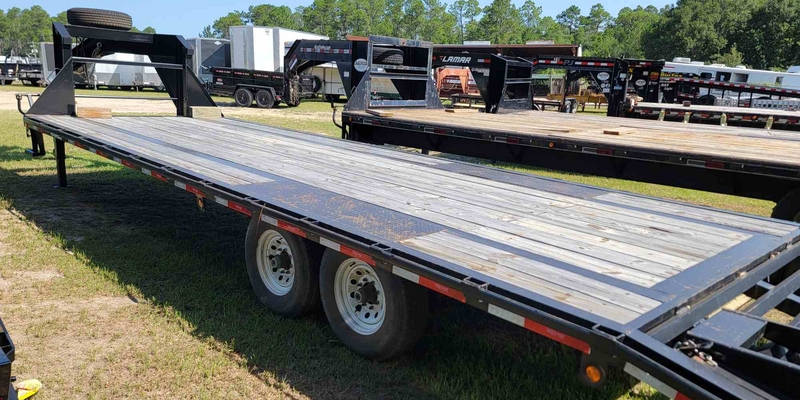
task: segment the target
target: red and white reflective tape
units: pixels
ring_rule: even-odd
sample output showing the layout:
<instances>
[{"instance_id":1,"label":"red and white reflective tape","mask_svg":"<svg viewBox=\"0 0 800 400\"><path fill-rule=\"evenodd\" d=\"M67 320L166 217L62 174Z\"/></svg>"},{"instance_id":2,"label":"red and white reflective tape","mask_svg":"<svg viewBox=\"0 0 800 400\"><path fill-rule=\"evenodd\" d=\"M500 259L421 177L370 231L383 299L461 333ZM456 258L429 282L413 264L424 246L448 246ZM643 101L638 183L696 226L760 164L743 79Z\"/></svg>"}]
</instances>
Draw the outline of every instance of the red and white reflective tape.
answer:
<instances>
[{"instance_id":1,"label":"red and white reflective tape","mask_svg":"<svg viewBox=\"0 0 800 400\"><path fill-rule=\"evenodd\" d=\"M491 59L489 58L478 58L477 61L479 63L487 63L485 64L491 63Z\"/></svg>"},{"instance_id":2,"label":"red and white reflective tape","mask_svg":"<svg viewBox=\"0 0 800 400\"><path fill-rule=\"evenodd\" d=\"M367 254L330 240L320 236L319 243L322 245L336 251L346 255L360 260L365 262L370 265L375 266L376 264L375 260Z\"/></svg>"},{"instance_id":3,"label":"red and white reflective tape","mask_svg":"<svg viewBox=\"0 0 800 400\"><path fill-rule=\"evenodd\" d=\"M199 197L205 197L205 194L198 188L186 183L175 180L174 183L175 186L186 191L194 194Z\"/></svg>"},{"instance_id":4,"label":"red and white reflective tape","mask_svg":"<svg viewBox=\"0 0 800 400\"><path fill-rule=\"evenodd\" d=\"M155 171L145 168L141 168L142 173L167 183L168 179L166 177Z\"/></svg>"},{"instance_id":5,"label":"red and white reflective tape","mask_svg":"<svg viewBox=\"0 0 800 400\"><path fill-rule=\"evenodd\" d=\"M488 309L488 313L493 315L538 334L587 354L591 354L591 348L588 343L559 331L553 329L517 314L502 308L493 304L489 304Z\"/></svg>"},{"instance_id":6,"label":"red and white reflective tape","mask_svg":"<svg viewBox=\"0 0 800 400\"><path fill-rule=\"evenodd\" d=\"M317 53L338 54L350 54L352 50L348 49L326 48L302 48L302 52L313 53Z\"/></svg>"},{"instance_id":7,"label":"red and white reflective tape","mask_svg":"<svg viewBox=\"0 0 800 400\"><path fill-rule=\"evenodd\" d=\"M608 62L603 62L583 61L577 61L576 60L575 65L584 66L600 66L602 67L613 66L613 64Z\"/></svg>"},{"instance_id":8,"label":"red and white reflective tape","mask_svg":"<svg viewBox=\"0 0 800 400\"><path fill-rule=\"evenodd\" d=\"M397 266L392 266L392 273L407 280L454 299L463 303L466 303L466 298L462 292L439 283Z\"/></svg>"},{"instance_id":9,"label":"red and white reflective tape","mask_svg":"<svg viewBox=\"0 0 800 400\"><path fill-rule=\"evenodd\" d=\"M219 196L215 196L215 202L233 210L248 216L252 216L252 211L243 205L239 203L229 200Z\"/></svg>"},{"instance_id":10,"label":"red and white reflective tape","mask_svg":"<svg viewBox=\"0 0 800 400\"><path fill-rule=\"evenodd\" d=\"M681 393L644 371L630 363L626 363L623 369L626 373L643 382L651 386L669 398L675 400L690 400L689 397Z\"/></svg>"},{"instance_id":11,"label":"red and white reflective tape","mask_svg":"<svg viewBox=\"0 0 800 400\"><path fill-rule=\"evenodd\" d=\"M261 220L266 223L272 225L304 238L308 237L307 233L300 228L293 225L285 221L276 219L264 214L261 215Z\"/></svg>"},{"instance_id":12,"label":"red and white reflective tape","mask_svg":"<svg viewBox=\"0 0 800 400\"><path fill-rule=\"evenodd\" d=\"M120 159L120 163L125 166L132 169L138 169L138 167L133 163L127 160L122 159L121 161Z\"/></svg>"}]
</instances>

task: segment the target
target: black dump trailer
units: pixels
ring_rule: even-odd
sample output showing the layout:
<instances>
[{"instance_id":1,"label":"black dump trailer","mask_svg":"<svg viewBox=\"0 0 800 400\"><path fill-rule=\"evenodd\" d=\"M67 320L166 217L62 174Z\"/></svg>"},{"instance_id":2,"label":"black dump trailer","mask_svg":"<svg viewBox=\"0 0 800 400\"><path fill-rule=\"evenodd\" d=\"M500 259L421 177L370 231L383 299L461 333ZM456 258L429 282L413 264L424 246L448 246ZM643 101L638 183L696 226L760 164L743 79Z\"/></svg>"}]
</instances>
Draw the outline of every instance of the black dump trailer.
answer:
<instances>
[{"instance_id":1,"label":"black dump trailer","mask_svg":"<svg viewBox=\"0 0 800 400\"><path fill-rule=\"evenodd\" d=\"M299 75L296 82L298 93L295 97L287 96L288 87L293 83L285 80L285 73L277 72L219 67L212 67L210 70L212 77L207 87L209 92L214 95L233 97L237 106L248 107L254 103L261 108L271 108L278 105L282 101L291 106L297 106L301 98L314 96L321 88L322 82L318 77L307 75Z\"/></svg>"},{"instance_id":2,"label":"black dump trailer","mask_svg":"<svg viewBox=\"0 0 800 400\"><path fill-rule=\"evenodd\" d=\"M191 73L185 43L178 37L118 32L53 23L59 74L22 118L35 142L47 134L54 139L59 184L67 185L66 144L100 155L195 196L199 203L217 203L250 219L246 242L248 274L257 297L276 313L298 317L320 301L334 333L351 349L371 359L388 359L408 349L425 333L428 295L440 294L572 348L582 359L579 375L586 384L601 385L609 368L616 367L675 399L795 399L799 397L800 305L796 293L800 287L800 224L729 212L491 168L226 118L188 118L193 107L213 105ZM178 116L92 119L74 117L73 67L89 60L72 55L72 37L82 37L80 44L149 55L165 73L162 78L178 109ZM368 110L379 113L402 109L426 111L440 102L430 74L430 43L373 36L356 70L363 75L348 102L351 111ZM402 64L373 64L375 47L404 56ZM787 324L768 321L762 315L776 307L791 316ZM743 304L731 302L743 295L753 299Z\"/></svg>"},{"instance_id":3,"label":"black dump trailer","mask_svg":"<svg viewBox=\"0 0 800 400\"><path fill-rule=\"evenodd\" d=\"M14 80L18 80L26 86L37 86L41 84L42 78L42 67L41 63L23 62L5 62L0 64L0 85L10 85Z\"/></svg>"}]
</instances>

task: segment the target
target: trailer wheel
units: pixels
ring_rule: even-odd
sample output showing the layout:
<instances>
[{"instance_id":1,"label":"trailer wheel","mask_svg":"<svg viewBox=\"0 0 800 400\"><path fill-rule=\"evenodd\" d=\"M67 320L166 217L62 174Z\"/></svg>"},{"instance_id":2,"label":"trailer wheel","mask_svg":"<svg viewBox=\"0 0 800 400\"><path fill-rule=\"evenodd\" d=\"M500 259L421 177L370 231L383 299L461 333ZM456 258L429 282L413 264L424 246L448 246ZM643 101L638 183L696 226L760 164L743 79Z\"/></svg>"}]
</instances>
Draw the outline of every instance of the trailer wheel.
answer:
<instances>
[{"instance_id":1,"label":"trailer wheel","mask_svg":"<svg viewBox=\"0 0 800 400\"><path fill-rule=\"evenodd\" d=\"M250 107L253 102L253 94L248 89L244 88L237 88L234 93L235 102L238 106L243 107Z\"/></svg>"},{"instance_id":2,"label":"trailer wheel","mask_svg":"<svg viewBox=\"0 0 800 400\"><path fill-rule=\"evenodd\" d=\"M67 10L67 20L69 24L76 25L97 27L128 31L132 28L132 20L129 14L116 11L90 8L72 8Z\"/></svg>"},{"instance_id":3,"label":"trailer wheel","mask_svg":"<svg viewBox=\"0 0 800 400\"><path fill-rule=\"evenodd\" d=\"M254 292L261 302L274 312L281 315L292 317L302 315L315 307L319 302L318 273L317 266L320 252L308 246L304 240L288 232L261 222L256 218L252 218L246 239L246 256L248 275Z\"/></svg>"},{"instance_id":4,"label":"trailer wheel","mask_svg":"<svg viewBox=\"0 0 800 400\"><path fill-rule=\"evenodd\" d=\"M772 212L772 217L796 222L800 222L800 188L791 191L778 201Z\"/></svg>"},{"instance_id":5,"label":"trailer wheel","mask_svg":"<svg viewBox=\"0 0 800 400\"><path fill-rule=\"evenodd\" d=\"M261 108L271 108L275 103L274 97L270 91L263 89L256 91L255 100L257 105Z\"/></svg>"},{"instance_id":6,"label":"trailer wheel","mask_svg":"<svg viewBox=\"0 0 800 400\"><path fill-rule=\"evenodd\" d=\"M418 340L424 331L427 322L428 306L427 293L424 288L402 280L381 269L375 268L360 259L353 258L327 248L321 261L320 280L320 289L323 307L333 331L340 340L353 351L367 358L378 360L390 359L410 349Z\"/></svg>"}]
</instances>

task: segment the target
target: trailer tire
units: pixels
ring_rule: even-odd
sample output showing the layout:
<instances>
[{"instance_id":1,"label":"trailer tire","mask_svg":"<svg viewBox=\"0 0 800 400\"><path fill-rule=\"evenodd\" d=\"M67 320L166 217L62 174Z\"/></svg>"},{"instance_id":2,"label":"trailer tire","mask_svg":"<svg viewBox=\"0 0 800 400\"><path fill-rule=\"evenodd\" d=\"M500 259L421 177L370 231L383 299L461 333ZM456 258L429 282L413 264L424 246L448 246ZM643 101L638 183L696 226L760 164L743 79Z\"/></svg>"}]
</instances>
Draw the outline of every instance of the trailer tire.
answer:
<instances>
[{"instance_id":1,"label":"trailer tire","mask_svg":"<svg viewBox=\"0 0 800 400\"><path fill-rule=\"evenodd\" d=\"M385 270L373 267L363 261L326 248L322 260L320 270L320 292L324 310L334 333L348 348L367 358L377 360L386 360L397 356L413 347L424 332L427 323L428 309L427 291L423 288L394 276Z\"/></svg>"},{"instance_id":2,"label":"trailer tire","mask_svg":"<svg viewBox=\"0 0 800 400\"><path fill-rule=\"evenodd\" d=\"M72 8L67 10L67 22L72 25L88 26L128 31L132 29L132 20L130 15L118 11L89 8Z\"/></svg>"},{"instance_id":3,"label":"trailer tire","mask_svg":"<svg viewBox=\"0 0 800 400\"><path fill-rule=\"evenodd\" d=\"M791 191L778 201L773 209L771 217L781 219L797 222L800 222L800 188Z\"/></svg>"},{"instance_id":4,"label":"trailer tire","mask_svg":"<svg viewBox=\"0 0 800 400\"><path fill-rule=\"evenodd\" d=\"M244 88L237 88L234 93L234 99L237 106L244 107L250 107L254 100L252 92L248 89Z\"/></svg>"},{"instance_id":5,"label":"trailer tire","mask_svg":"<svg viewBox=\"0 0 800 400\"><path fill-rule=\"evenodd\" d=\"M716 96L708 94L698 97L694 104L701 105L708 105L712 106L715 104L716 100Z\"/></svg>"},{"instance_id":6,"label":"trailer tire","mask_svg":"<svg viewBox=\"0 0 800 400\"><path fill-rule=\"evenodd\" d=\"M258 107L263 108L269 108L273 107L275 103L275 99L273 95L269 90L261 89L256 92L255 96L255 100Z\"/></svg>"},{"instance_id":7,"label":"trailer tire","mask_svg":"<svg viewBox=\"0 0 800 400\"><path fill-rule=\"evenodd\" d=\"M311 246L300 237L262 222L256 217L251 220L246 237L246 260L249 279L254 292L260 301L268 307L271 311L284 316L295 317L302 315L315 308L319 304L318 271L318 263L321 252L318 247ZM283 264L290 263L290 268L278 268L277 264Z\"/></svg>"},{"instance_id":8,"label":"trailer tire","mask_svg":"<svg viewBox=\"0 0 800 400\"><path fill-rule=\"evenodd\" d=\"M377 47L373 47L373 62L378 64L397 65L402 65L404 60L404 55L402 50L395 48L384 48L375 46Z\"/></svg>"}]
</instances>

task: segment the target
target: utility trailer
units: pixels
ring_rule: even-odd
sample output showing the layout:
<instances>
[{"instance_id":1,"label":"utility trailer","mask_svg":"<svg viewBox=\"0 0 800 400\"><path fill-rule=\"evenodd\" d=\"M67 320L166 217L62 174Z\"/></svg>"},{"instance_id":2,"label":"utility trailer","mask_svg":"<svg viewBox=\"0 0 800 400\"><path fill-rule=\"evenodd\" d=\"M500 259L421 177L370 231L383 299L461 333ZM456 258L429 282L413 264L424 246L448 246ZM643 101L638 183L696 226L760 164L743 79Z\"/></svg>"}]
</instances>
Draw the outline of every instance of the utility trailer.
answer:
<instances>
[{"instance_id":1,"label":"utility trailer","mask_svg":"<svg viewBox=\"0 0 800 400\"><path fill-rule=\"evenodd\" d=\"M584 77L600 94L605 95L608 105L607 116L622 116L629 107L628 96L630 94L641 97L646 101L658 101L660 77L664 62L651 60L608 58L549 56L540 56L531 60L534 70L559 69L566 71L565 82L564 103L567 97L566 88L573 82Z\"/></svg>"},{"instance_id":2,"label":"utility trailer","mask_svg":"<svg viewBox=\"0 0 800 400\"><path fill-rule=\"evenodd\" d=\"M429 292L436 292L574 349L581 358L580 377L589 384L602 385L609 367L619 368L675 399L798 398L800 343L797 258L800 254L800 225L560 181L225 118L188 118L189 109L213 105L192 73L186 43L178 36L139 34L54 24L58 76L22 117L29 132L43 146L42 135L54 138L59 185L66 186L65 144L99 155L196 196L198 203L218 203L251 219L246 244L248 273L257 297L275 312L294 317L308 310L320 299L335 335L352 350L374 359L387 359L411 347L424 332ZM115 117L104 119L76 118L72 69L92 60L73 56L69 46L76 35L83 38L76 48L101 44L108 52L137 50L151 57L177 107L177 117ZM429 69L430 45L424 42L375 37L364 44L370 56L376 46L403 53L404 64L387 69L369 62L347 105L365 110L403 105L421 110L438 102ZM389 99L371 89L372 79L389 79L405 99ZM775 307L792 316L788 325L767 321L762 315ZM729 304L743 295L755 299L737 308Z\"/></svg>"},{"instance_id":3,"label":"utility trailer","mask_svg":"<svg viewBox=\"0 0 800 400\"><path fill-rule=\"evenodd\" d=\"M669 75L662 78L660 87L661 97L658 102L651 100L635 104L626 111L626 116L651 119L681 120L687 122L754 127L760 127L768 129L800 130L800 90L723 81L701 79ZM682 108L683 103L689 103L688 107ZM706 89L704 95L701 89Z\"/></svg>"},{"instance_id":4,"label":"utility trailer","mask_svg":"<svg viewBox=\"0 0 800 400\"><path fill-rule=\"evenodd\" d=\"M673 121L692 122L711 124L740 126L759 127L767 129L800 130L800 110L787 110L779 108L766 108L732 107L709 105L681 104L641 102L635 104L626 114L641 118ZM800 106L800 100L797 104Z\"/></svg>"}]
</instances>

